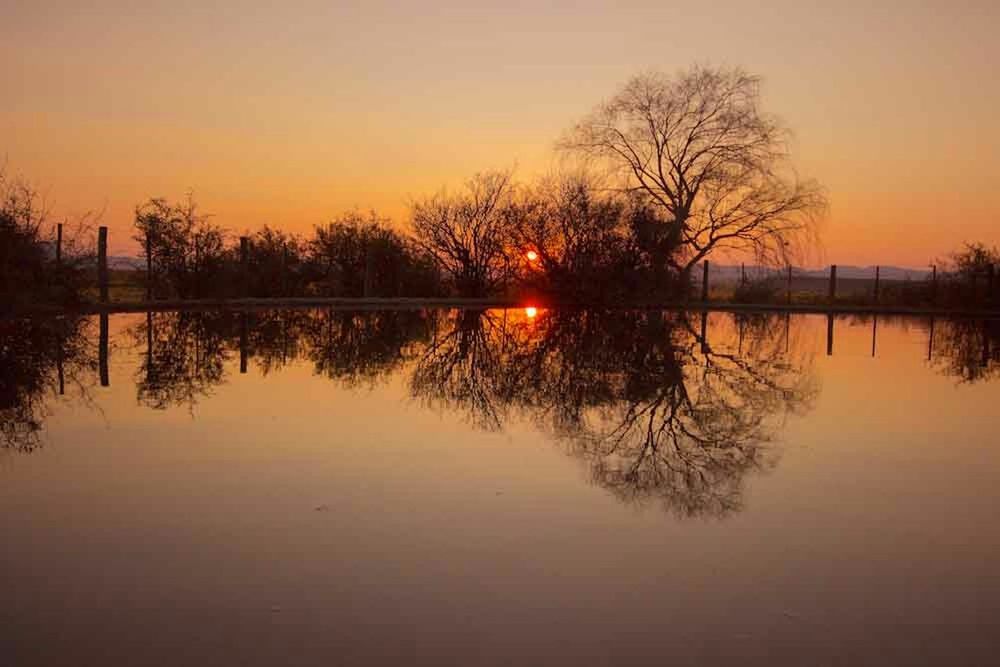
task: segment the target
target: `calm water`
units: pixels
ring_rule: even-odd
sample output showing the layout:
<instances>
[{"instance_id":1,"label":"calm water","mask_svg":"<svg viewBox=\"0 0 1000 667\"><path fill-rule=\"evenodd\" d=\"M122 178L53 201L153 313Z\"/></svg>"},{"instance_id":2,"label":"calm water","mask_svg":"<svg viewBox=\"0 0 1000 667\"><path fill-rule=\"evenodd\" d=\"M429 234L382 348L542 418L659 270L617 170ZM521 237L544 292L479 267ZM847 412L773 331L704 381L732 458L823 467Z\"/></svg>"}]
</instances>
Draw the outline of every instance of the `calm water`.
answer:
<instances>
[{"instance_id":1,"label":"calm water","mask_svg":"<svg viewBox=\"0 0 1000 667\"><path fill-rule=\"evenodd\" d=\"M0 322L0 665L676 664L989 664L1000 641L1000 529L995 518L1000 496L1000 323L857 319L709 314L514 311L166 313L54 322Z\"/></svg>"}]
</instances>

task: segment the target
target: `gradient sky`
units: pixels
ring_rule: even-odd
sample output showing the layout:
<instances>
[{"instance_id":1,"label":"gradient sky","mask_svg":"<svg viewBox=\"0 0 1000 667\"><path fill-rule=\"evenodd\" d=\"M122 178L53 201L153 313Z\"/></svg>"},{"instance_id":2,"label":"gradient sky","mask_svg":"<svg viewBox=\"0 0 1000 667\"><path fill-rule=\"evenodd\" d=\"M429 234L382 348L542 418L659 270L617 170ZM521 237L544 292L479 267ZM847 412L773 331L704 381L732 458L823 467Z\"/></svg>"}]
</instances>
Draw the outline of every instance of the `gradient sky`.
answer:
<instances>
[{"instance_id":1,"label":"gradient sky","mask_svg":"<svg viewBox=\"0 0 1000 667\"><path fill-rule=\"evenodd\" d=\"M920 265L970 239L1000 244L1000 36L1000 2L982 0L813 3L784 0L767 3L580 2L399 2L205 3L59 2L0 0L0 157L44 191L56 216L103 208L113 253L134 253L130 218L135 204L150 196L181 197L189 190L226 227L237 232L267 223L302 232L346 209L374 207L403 223L409 198L457 184L476 170L515 165L522 180L552 168L554 142L565 129L640 69L678 69L696 63L739 65L764 77L765 106L794 128L798 169L825 184L833 207L823 230L824 262Z\"/></svg>"}]
</instances>

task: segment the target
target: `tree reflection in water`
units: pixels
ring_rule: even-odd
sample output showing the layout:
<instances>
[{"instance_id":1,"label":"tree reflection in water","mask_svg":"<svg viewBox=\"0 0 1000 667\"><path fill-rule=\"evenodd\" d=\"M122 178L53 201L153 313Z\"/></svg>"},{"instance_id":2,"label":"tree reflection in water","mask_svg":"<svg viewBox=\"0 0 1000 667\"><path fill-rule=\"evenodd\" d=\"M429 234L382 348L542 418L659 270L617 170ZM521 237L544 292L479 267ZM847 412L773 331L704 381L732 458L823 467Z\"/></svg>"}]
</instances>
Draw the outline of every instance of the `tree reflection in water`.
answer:
<instances>
[{"instance_id":1,"label":"tree reflection in water","mask_svg":"<svg viewBox=\"0 0 1000 667\"><path fill-rule=\"evenodd\" d=\"M931 321L929 328L929 354L931 363L940 373L957 378L959 382L969 384L996 379L1000 374L1000 319L985 320L961 319L958 320Z\"/></svg>"},{"instance_id":2,"label":"tree reflection in water","mask_svg":"<svg viewBox=\"0 0 1000 667\"><path fill-rule=\"evenodd\" d=\"M0 448L29 453L40 446L44 422L50 411L49 402L54 396L64 395L68 391L79 401L90 404L90 389L96 382L97 356L91 346L92 335L88 321L82 318L69 316L51 319L0 319Z\"/></svg>"},{"instance_id":3,"label":"tree reflection in water","mask_svg":"<svg viewBox=\"0 0 1000 667\"><path fill-rule=\"evenodd\" d=\"M170 312L146 314L127 330L139 356L134 377L138 404L158 410L180 405L190 409L227 379L239 358L241 372L250 366L267 376L291 364L309 363L316 374L351 388L371 386L395 374L403 374L412 397L427 408L456 413L479 429L502 430L513 418L528 420L586 465L593 481L626 503L658 502L681 515L723 516L740 509L746 473L774 465L774 453L768 446L788 415L807 411L818 393L809 352L791 340L787 317L713 314L710 328L701 314L648 311L537 310L353 311L323 310ZM60 349L64 366L89 367L95 362L79 342L81 328L56 334L23 322L14 336L20 346L4 346L4 439L28 450L38 442L22 433L37 433L44 419L41 397Z\"/></svg>"},{"instance_id":4,"label":"tree reflection in water","mask_svg":"<svg viewBox=\"0 0 1000 667\"><path fill-rule=\"evenodd\" d=\"M748 471L768 467L774 461L766 447L788 414L808 411L817 393L809 356L791 354L783 316L736 317L711 328L713 339L708 341L694 315L643 311L620 312L551 311L534 318L505 316L504 312L458 313L446 335L435 341L417 363L410 384L413 395L433 406L445 406L464 413L474 425L500 429L513 410L526 416L588 464L593 481L624 501L642 503L656 499L682 515L724 515L741 508L743 479Z\"/></svg>"}]
</instances>

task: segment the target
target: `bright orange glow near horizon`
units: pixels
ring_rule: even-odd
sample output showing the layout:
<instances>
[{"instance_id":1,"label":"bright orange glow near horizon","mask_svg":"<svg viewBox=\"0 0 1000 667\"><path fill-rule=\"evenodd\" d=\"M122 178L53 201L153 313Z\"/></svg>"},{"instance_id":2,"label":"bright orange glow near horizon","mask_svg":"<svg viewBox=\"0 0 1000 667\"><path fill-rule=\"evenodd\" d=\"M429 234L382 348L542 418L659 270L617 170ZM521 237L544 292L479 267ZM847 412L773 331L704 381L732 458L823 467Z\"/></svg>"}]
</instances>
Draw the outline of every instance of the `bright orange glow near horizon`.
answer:
<instances>
[{"instance_id":1,"label":"bright orange glow near horizon","mask_svg":"<svg viewBox=\"0 0 1000 667\"><path fill-rule=\"evenodd\" d=\"M205 212L234 233L269 224L302 234L346 210L375 208L404 227L411 198L459 186L474 171L514 166L522 182L550 172L559 162L552 148L559 135L636 73L647 69L676 70L697 63L739 65L763 77L763 106L793 128L795 163L801 175L817 178L826 188L832 207L821 234L824 248L809 263L925 265L970 240L1000 245L1000 123L995 119L1000 97L993 70L1000 57L994 32L1000 21L999 3L983 0L960 3L895 1L814 6L782 0L763 6L636 1L477 4L453 1L409 5L376 1L354 5L311 0L290 8L257 1L234 3L151 2L142 5L110 0L93 7L62 1L5 4L0 25L0 84L8 93L0 110L0 160L42 189L54 218L103 209L113 254L138 254L130 226L135 205L150 197L181 198L191 190Z\"/></svg>"}]
</instances>

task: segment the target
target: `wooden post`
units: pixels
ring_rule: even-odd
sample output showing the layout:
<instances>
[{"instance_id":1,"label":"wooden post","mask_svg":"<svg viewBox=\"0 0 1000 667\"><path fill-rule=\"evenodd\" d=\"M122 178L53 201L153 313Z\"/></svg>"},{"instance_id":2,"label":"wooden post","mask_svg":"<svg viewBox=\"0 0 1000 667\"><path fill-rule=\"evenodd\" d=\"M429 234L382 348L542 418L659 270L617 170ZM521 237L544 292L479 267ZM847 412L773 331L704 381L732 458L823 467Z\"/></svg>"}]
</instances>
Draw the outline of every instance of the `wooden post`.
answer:
<instances>
[{"instance_id":1,"label":"wooden post","mask_svg":"<svg viewBox=\"0 0 1000 667\"><path fill-rule=\"evenodd\" d=\"M832 313L828 313L827 332L827 355L832 357L833 353L834 329L834 318Z\"/></svg>"},{"instance_id":2,"label":"wooden post","mask_svg":"<svg viewBox=\"0 0 1000 667\"><path fill-rule=\"evenodd\" d=\"M249 296L249 239L245 236L240 236L240 252L241 274L241 295L244 299Z\"/></svg>"},{"instance_id":3,"label":"wooden post","mask_svg":"<svg viewBox=\"0 0 1000 667\"><path fill-rule=\"evenodd\" d=\"M741 284L745 285L747 282L745 266L745 262L741 262Z\"/></svg>"},{"instance_id":4,"label":"wooden post","mask_svg":"<svg viewBox=\"0 0 1000 667\"><path fill-rule=\"evenodd\" d=\"M103 388L109 386L109 317L107 312L102 312L99 317L99 364L100 384Z\"/></svg>"},{"instance_id":5,"label":"wooden post","mask_svg":"<svg viewBox=\"0 0 1000 667\"><path fill-rule=\"evenodd\" d=\"M287 242L282 242L282 252L280 266L280 270L281 296L288 296L287 266L288 260L288 255Z\"/></svg>"},{"instance_id":6,"label":"wooden post","mask_svg":"<svg viewBox=\"0 0 1000 667\"><path fill-rule=\"evenodd\" d=\"M365 258L364 288L364 297L367 298L373 296L373 254L370 243L366 245Z\"/></svg>"},{"instance_id":7,"label":"wooden post","mask_svg":"<svg viewBox=\"0 0 1000 667\"><path fill-rule=\"evenodd\" d=\"M147 233L145 241L146 263L146 300L150 302L153 298L153 274L152 251L152 240L150 230L147 230Z\"/></svg>"},{"instance_id":8,"label":"wooden post","mask_svg":"<svg viewBox=\"0 0 1000 667\"><path fill-rule=\"evenodd\" d=\"M992 263L987 266L987 303L989 307L995 306L995 267Z\"/></svg>"},{"instance_id":9,"label":"wooden post","mask_svg":"<svg viewBox=\"0 0 1000 667\"><path fill-rule=\"evenodd\" d=\"M936 265L932 265L932 277L931 300L931 304L936 306L937 302L937 270Z\"/></svg>"},{"instance_id":10,"label":"wooden post","mask_svg":"<svg viewBox=\"0 0 1000 667\"><path fill-rule=\"evenodd\" d=\"M241 312L240 331L240 374L246 374L248 367L248 315L246 311Z\"/></svg>"},{"instance_id":11,"label":"wooden post","mask_svg":"<svg viewBox=\"0 0 1000 667\"><path fill-rule=\"evenodd\" d=\"M835 301L836 295L837 271L837 265L833 264L835 265L831 265L830 271L829 284L829 295L828 299L831 304Z\"/></svg>"},{"instance_id":12,"label":"wooden post","mask_svg":"<svg viewBox=\"0 0 1000 667\"><path fill-rule=\"evenodd\" d=\"M876 266L875 269L874 299L874 301L877 305L879 301L880 277L880 266Z\"/></svg>"},{"instance_id":13,"label":"wooden post","mask_svg":"<svg viewBox=\"0 0 1000 667\"><path fill-rule=\"evenodd\" d=\"M62 260L63 225L62 223L57 223L57 234L55 252L55 260L58 268L61 268Z\"/></svg>"},{"instance_id":14,"label":"wooden post","mask_svg":"<svg viewBox=\"0 0 1000 667\"><path fill-rule=\"evenodd\" d=\"M787 303L791 305L792 299L792 287L793 269L790 263L787 269Z\"/></svg>"},{"instance_id":15,"label":"wooden post","mask_svg":"<svg viewBox=\"0 0 1000 667\"><path fill-rule=\"evenodd\" d=\"M708 302L709 298L709 261L705 260L703 263L703 272L702 291L701 300L704 302Z\"/></svg>"},{"instance_id":16,"label":"wooden post","mask_svg":"<svg viewBox=\"0 0 1000 667\"><path fill-rule=\"evenodd\" d=\"M100 296L100 301L105 304L108 300L108 277L107 254L107 226L100 226L98 233L98 277Z\"/></svg>"}]
</instances>

